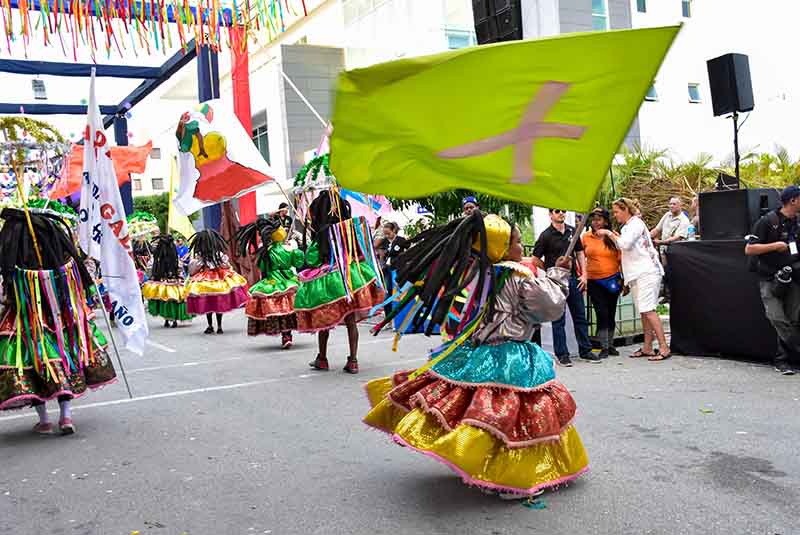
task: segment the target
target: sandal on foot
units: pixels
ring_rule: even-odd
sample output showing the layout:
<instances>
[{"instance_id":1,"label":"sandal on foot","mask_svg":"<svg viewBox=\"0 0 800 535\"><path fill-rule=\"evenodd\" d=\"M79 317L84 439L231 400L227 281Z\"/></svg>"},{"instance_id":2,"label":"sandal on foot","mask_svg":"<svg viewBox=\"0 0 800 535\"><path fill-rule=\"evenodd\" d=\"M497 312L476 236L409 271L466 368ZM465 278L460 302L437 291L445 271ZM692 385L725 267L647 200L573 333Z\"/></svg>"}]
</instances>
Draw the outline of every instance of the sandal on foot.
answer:
<instances>
[{"instance_id":1,"label":"sandal on foot","mask_svg":"<svg viewBox=\"0 0 800 535\"><path fill-rule=\"evenodd\" d=\"M648 360L652 362L658 362L663 361L669 359L672 355L670 351L669 353L665 354L663 354L659 353L649 357Z\"/></svg>"},{"instance_id":2,"label":"sandal on foot","mask_svg":"<svg viewBox=\"0 0 800 535\"><path fill-rule=\"evenodd\" d=\"M209 328L208 326L204 332L204 334L214 334L214 330L213 327L209 326Z\"/></svg>"},{"instance_id":3,"label":"sandal on foot","mask_svg":"<svg viewBox=\"0 0 800 535\"><path fill-rule=\"evenodd\" d=\"M628 357L632 358L654 357L656 354L652 352L645 352L643 348L642 347Z\"/></svg>"},{"instance_id":4,"label":"sandal on foot","mask_svg":"<svg viewBox=\"0 0 800 535\"><path fill-rule=\"evenodd\" d=\"M53 424L49 422L45 423L39 422L33 427L33 431L38 434L51 434L53 430Z\"/></svg>"},{"instance_id":5,"label":"sandal on foot","mask_svg":"<svg viewBox=\"0 0 800 535\"><path fill-rule=\"evenodd\" d=\"M59 427L61 435L73 435L76 431L75 426L70 418L63 418L59 423Z\"/></svg>"},{"instance_id":6,"label":"sandal on foot","mask_svg":"<svg viewBox=\"0 0 800 535\"><path fill-rule=\"evenodd\" d=\"M224 332L222 328L220 327L218 327L216 331L216 334L223 334Z\"/></svg>"},{"instance_id":7,"label":"sandal on foot","mask_svg":"<svg viewBox=\"0 0 800 535\"><path fill-rule=\"evenodd\" d=\"M359 368L357 359L349 357L345 366L343 369L344 372L352 374L359 374Z\"/></svg>"},{"instance_id":8,"label":"sandal on foot","mask_svg":"<svg viewBox=\"0 0 800 535\"><path fill-rule=\"evenodd\" d=\"M327 358L322 358L318 354L314 361L308 363L310 367L316 370L325 371L329 371L329 364Z\"/></svg>"}]
</instances>

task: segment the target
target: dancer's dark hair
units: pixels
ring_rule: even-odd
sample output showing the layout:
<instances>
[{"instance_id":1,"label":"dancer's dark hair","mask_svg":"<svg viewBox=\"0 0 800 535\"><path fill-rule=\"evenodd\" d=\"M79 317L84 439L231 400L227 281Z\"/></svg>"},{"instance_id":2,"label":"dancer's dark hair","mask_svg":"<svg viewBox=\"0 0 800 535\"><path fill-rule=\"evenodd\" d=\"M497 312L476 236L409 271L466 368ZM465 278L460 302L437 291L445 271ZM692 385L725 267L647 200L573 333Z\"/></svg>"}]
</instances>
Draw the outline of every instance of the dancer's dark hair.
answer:
<instances>
[{"instance_id":1,"label":"dancer's dark hair","mask_svg":"<svg viewBox=\"0 0 800 535\"><path fill-rule=\"evenodd\" d=\"M153 240L154 248L152 270L150 279L154 281L160 281L180 279L179 272L179 261L175 241L172 235L168 234L162 234Z\"/></svg>"},{"instance_id":2,"label":"dancer's dark hair","mask_svg":"<svg viewBox=\"0 0 800 535\"><path fill-rule=\"evenodd\" d=\"M135 240L134 239L132 249L133 249L134 261L136 269L144 271L147 269L148 259L152 257L153 253L152 247L148 241L143 239Z\"/></svg>"},{"instance_id":3,"label":"dancer's dark hair","mask_svg":"<svg viewBox=\"0 0 800 535\"><path fill-rule=\"evenodd\" d=\"M320 259L323 264L330 262L330 243L328 239L328 229L333 225L352 218L350 203L332 190L328 190L321 193L311 204L309 208L309 213L311 220L311 239L318 243ZM306 239L304 235L304 250L306 243Z\"/></svg>"},{"instance_id":4,"label":"dancer's dark hair","mask_svg":"<svg viewBox=\"0 0 800 535\"><path fill-rule=\"evenodd\" d=\"M412 246L393 261L393 266L397 271L397 283L402 288L408 281L414 285L402 303L393 310L376 330L388 324L416 295L422 303L411 324L415 331L428 321L425 334L430 335L435 327L443 323L455 298L477 277L477 295L481 295L487 284L496 292L495 272L487 255L487 236L482 213L476 209L470 216L463 217L425 231L411 239ZM492 317L494 300L492 294L488 315ZM480 246L478 252L472 250L476 237Z\"/></svg>"},{"instance_id":5,"label":"dancer's dark hair","mask_svg":"<svg viewBox=\"0 0 800 535\"><path fill-rule=\"evenodd\" d=\"M42 259L43 266L39 264L25 214L22 210L11 208L4 208L0 215L5 220L0 233L0 274L3 278L4 291L6 296L14 295L13 284L16 268L32 270L51 270L61 267L71 259L75 260L84 288L89 289L92 284L92 280L83 262L82 257L74 243L70 228L64 220L56 215L45 213L29 213Z\"/></svg>"},{"instance_id":6,"label":"dancer's dark hair","mask_svg":"<svg viewBox=\"0 0 800 535\"><path fill-rule=\"evenodd\" d=\"M197 257L206 264L219 266L223 264L223 254L227 247L227 243L223 236L218 232L212 229L206 229L196 233L189 238L189 247L191 254Z\"/></svg>"},{"instance_id":7,"label":"dancer's dark hair","mask_svg":"<svg viewBox=\"0 0 800 535\"><path fill-rule=\"evenodd\" d=\"M245 257L255 252L258 265L265 264L267 272L271 269L269 258L269 248L272 243L272 234L276 231L281 228L281 220L275 215L268 216L260 216L254 222L239 228L237 232L235 238L237 245L236 254L241 257Z\"/></svg>"}]
</instances>

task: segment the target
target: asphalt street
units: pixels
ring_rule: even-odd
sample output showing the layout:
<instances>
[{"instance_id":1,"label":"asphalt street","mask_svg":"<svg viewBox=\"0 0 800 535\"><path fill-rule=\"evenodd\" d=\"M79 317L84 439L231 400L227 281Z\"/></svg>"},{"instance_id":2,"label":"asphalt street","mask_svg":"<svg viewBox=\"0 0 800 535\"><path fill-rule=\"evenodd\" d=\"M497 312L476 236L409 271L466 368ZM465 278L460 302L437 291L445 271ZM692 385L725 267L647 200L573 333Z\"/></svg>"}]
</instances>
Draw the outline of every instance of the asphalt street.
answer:
<instances>
[{"instance_id":1,"label":"asphalt street","mask_svg":"<svg viewBox=\"0 0 800 535\"><path fill-rule=\"evenodd\" d=\"M784 377L763 365L706 358L676 357L660 364L618 356L598 365L583 363L557 372L578 401L577 424L591 460L591 471L579 481L542 496L543 509L531 509L518 502L505 502L466 486L443 465L395 445L360 422L368 407L361 385L369 379L420 365L435 339L407 336L393 354L389 334L375 339L362 330L361 375L351 376L340 372L347 354L345 333L340 329L332 335L331 373L312 372L306 364L316 353L314 336L297 336L295 349L280 352L275 338L248 338L242 313L227 314L224 335L203 335L204 319L177 329L164 329L155 320L145 356L122 355L135 399L129 400L122 381L78 400L73 416L79 433L70 437L33 435L33 410L0 413L0 534L109 535L392 534L738 534L791 535L800 533L800 376Z\"/></svg>"}]
</instances>

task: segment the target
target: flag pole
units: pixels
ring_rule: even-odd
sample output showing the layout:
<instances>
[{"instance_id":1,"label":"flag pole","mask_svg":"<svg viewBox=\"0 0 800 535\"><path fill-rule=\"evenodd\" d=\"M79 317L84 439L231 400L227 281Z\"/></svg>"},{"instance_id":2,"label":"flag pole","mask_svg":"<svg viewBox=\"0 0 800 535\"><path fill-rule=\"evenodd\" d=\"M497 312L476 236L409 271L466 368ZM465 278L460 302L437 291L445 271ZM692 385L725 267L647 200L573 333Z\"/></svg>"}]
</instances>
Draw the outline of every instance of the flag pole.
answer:
<instances>
[{"instance_id":1,"label":"flag pole","mask_svg":"<svg viewBox=\"0 0 800 535\"><path fill-rule=\"evenodd\" d=\"M317 111L308 100L300 91L297 87L292 81L285 73L281 68L280 72L282 76L299 97L303 102L317 118L323 125L327 130L328 124Z\"/></svg>"},{"instance_id":2,"label":"flag pole","mask_svg":"<svg viewBox=\"0 0 800 535\"><path fill-rule=\"evenodd\" d=\"M581 232L576 223L575 231L572 237L568 247L566 251L563 256L567 257L571 256L578 239L580 238ZM579 214L582 216L582 224L585 224L588 213Z\"/></svg>"},{"instance_id":3,"label":"flag pole","mask_svg":"<svg viewBox=\"0 0 800 535\"><path fill-rule=\"evenodd\" d=\"M92 276L92 280L95 290L105 321L112 344L128 394L130 399L133 399L132 392L128 381L123 363L114 338L113 331L108 314L102 299L96 280Z\"/></svg>"}]
</instances>

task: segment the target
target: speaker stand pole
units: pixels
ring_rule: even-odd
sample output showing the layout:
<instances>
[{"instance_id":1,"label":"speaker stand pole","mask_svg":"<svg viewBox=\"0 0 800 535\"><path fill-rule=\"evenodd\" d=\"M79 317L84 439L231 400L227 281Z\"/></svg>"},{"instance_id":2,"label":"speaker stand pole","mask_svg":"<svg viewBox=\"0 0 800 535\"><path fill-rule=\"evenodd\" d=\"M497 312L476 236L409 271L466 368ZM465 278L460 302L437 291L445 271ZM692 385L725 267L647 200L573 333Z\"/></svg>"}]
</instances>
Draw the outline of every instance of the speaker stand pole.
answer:
<instances>
[{"instance_id":1,"label":"speaker stand pole","mask_svg":"<svg viewBox=\"0 0 800 535\"><path fill-rule=\"evenodd\" d=\"M732 116L734 128L734 148L735 170L735 176L738 184L740 181L740 157L738 139L738 112L734 111Z\"/></svg>"}]
</instances>

